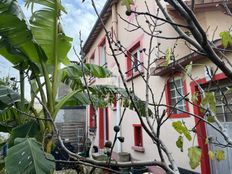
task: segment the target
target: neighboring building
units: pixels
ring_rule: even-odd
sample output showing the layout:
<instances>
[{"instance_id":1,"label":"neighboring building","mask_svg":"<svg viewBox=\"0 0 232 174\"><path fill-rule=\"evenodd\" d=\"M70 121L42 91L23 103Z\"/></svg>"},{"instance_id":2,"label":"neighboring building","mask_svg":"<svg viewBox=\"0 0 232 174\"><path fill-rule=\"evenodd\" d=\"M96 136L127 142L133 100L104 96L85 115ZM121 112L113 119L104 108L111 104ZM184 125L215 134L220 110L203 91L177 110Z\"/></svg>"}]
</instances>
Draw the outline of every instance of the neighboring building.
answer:
<instances>
[{"instance_id":1,"label":"neighboring building","mask_svg":"<svg viewBox=\"0 0 232 174\"><path fill-rule=\"evenodd\" d=\"M86 107L84 106L77 106L75 107L66 107L61 109L58 113L55 122L59 130L62 139L66 142L70 142L74 147L76 152L82 152L84 149L84 145L86 137ZM64 84L61 84L59 88L58 96L63 96L67 94L70 90L68 86Z\"/></svg>"},{"instance_id":2,"label":"neighboring building","mask_svg":"<svg viewBox=\"0 0 232 174\"><path fill-rule=\"evenodd\" d=\"M126 55L122 54L118 55L117 58L123 71L129 87L131 87L131 79L133 79L135 88L135 92L141 99L145 100L145 84L139 73L145 73L146 71L143 67L139 65L137 60L141 61L146 67L147 63L147 57L141 49L149 47L149 36L145 34L142 30L136 30L132 32L126 31L134 28L121 19L117 14L123 18L129 20L131 23L136 22L134 15L128 16L125 15L125 8L119 0L108 0L105 5L101 13L101 16L107 28L131 54ZM197 114L199 113L199 109L189 104L185 101L177 103L179 95L174 87L174 83L178 86L179 92L184 95L190 93L189 98L191 98L191 94L199 90L193 81L189 77L185 78L180 67L172 63L166 67L159 67L157 61L151 73L153 75L150 79L150 84L158 101L166 83L165 93L161 103L172 105L176 104L178 108ZM159 159L158 153L156 147L142 128L140 124L139 120L134 111L127 110L122 124L120 133L125 139L125 143L117 143L114 152L130 152L132 159L136 160ZM84 51L88 59L87 62L93 63L106 66L111 70L116 77L105 79L95 79L92 84L112 84L118 86L123 87L122 82L119 77L116 64L113 58L109 55L110 51L100 20L97 20L84 46ZM221 0L198 1L195 7L196 15L207 34L209 38L215 40L215 45L220 45L219 37L219 33L226 30L231 27L232 22L232 18L224 14L216 5ZM185 139L183 153L175 145L179 135L174 130L172 126L172 121L183 120L188 128L193 128L198 121L188 114L184 114L174 110L167 122L163 126L161 130L161 138L173 154L178 166L186 170L190 170L187 148L192 146L192 141L190 142ZM107 139L113 141L115 133L113 127L118 123L122 109L119 105L102 109L101 107L97 112L97 120L94 120L93 113L93 108L89 107L87 113L88 127L90 137L96 121L97 127L97 131L96 144L100 149L104 149L104 143ZM199 66L193 66L192 74L196 81L200 83L204 88L209 82L204 65L215 71L216 66L206 58L191 51L183 40L179 40L175 42L179 45L175 48L176 61L184 67L191 62L195 63ZM208 155L208 148L212 149L216 148L205 144L206 137L211 135L211 129L200 123L196 128L198 135L193 144L198 145L203 149L203 155L201 165L195 171L205 174L217 174L216 170L222 168L226 170L232 167L228 160L219 163L215 161L210 162ZM167 48L172 47L175 41L154 38L153 44L154 44L153 58L158 59L163 56L156 56L157 48L154 47L158 45L161 50L165 52ZM214 77L222 88L231 84L222 73L218 70ZM217 117L230 127L230 121L232 121L232 114L222 109L219 115ZM166 24L157 28L166 36L176 36L176 32L172 29L170 25ZM134 0L135 4L132 8L139 11L147 11L144 1ZM155 1L146 0L151 13L156 14L157 8ZM178 23L183 23L177 13L171 8L167 6L171 15L173 15ZM141 26L147 27L147 24L144 19L139 21ZM226 156L231 158L232 151L226 151ZM134 69L130 57L132 54L134 58ZM224 106L217 104L218 111Z\"/></svg>"}]
</instances>

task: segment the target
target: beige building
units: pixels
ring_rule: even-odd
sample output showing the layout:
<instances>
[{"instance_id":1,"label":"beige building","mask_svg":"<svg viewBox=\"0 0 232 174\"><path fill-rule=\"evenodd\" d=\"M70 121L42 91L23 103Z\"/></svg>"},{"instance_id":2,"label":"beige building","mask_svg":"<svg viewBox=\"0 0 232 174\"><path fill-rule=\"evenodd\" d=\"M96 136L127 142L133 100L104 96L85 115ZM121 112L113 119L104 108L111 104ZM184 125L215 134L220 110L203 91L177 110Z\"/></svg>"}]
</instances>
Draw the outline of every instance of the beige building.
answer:
<instances>
[{"instance_id":1,"label":"beige building","mask_svg":"<svg viewBox=\"0 0 232 174\"><path fill-rule=\"evenodd\" d=\"M199 90L191 78L187 77L181 68L193 61L192 78L204 87L209 83L209 78L208 73L217 69L215 65L206 58L197 54L192 51L190 46L182 39L165 39L154 37L152 40L152 51L150 62L154 62L151 66L149 83L154 93L155 102L159 102L161 97L161 104L175 106L180 109L190 113L199 114L200 112L197 108L184 100L177 102L180 96L177 91L191 99L191 95ZM147 74L148 58L147 54L150 43L151 37L146 33L149 29L150 18L146 18L142 15L136 16L133 14L128 17L125 13L126 9L119 0L108 0L100 14L104 22L107 29L111 34L115 40L119 40L122 46L121 50L127 49L124 53L120 55L120 49L116 51L118 60L125 79L128 86L134 89L137 96L145 101L146 85L142 76L146 78ZM179 120L184 122L186 126L190 129L194 128L198 120L188 114L175 110L167 109L166 116L170 116L161 128L161 138L171 152L179 167L187 171L191 170L188 157L188 148L193 145L200 146L203 150L201 165L194 171L204 174L216 174L216 168L232 168L231 164L225 164L225 162L210 161L208 155L208 145L204 142L209 135L210 130L206 131L207 127L202 123L197 124L196 130L197 135L192 134L193 140L189 141L184 137L183 153L176 146L176 142L179 136L172 126L172 123ZM125 138L124 144L117 141L114 152L129 152L132 159L137 160L160 159L156 147L141 126L140 122L135 112L127 109L121 127L120 135ZM107 66L113 73L113 77L108 79L95 79L91 81L93 85L98 84L111 84L119 87L123 87L122 81L118 72L118 68L113 58L102 26L100 20L97 20L84 46L84 51L87 57L87 62ZM196 3L195 12L197 17L207 34L209 40L213 40L216 46L220 46L219 33L229 29L232 23L232 18L223 13L223 9L216 6L221 0L209 0ZM96 122L97 128L97 134L95 143L100 149L104 148L104 142L107 140L113 141L115 133L113 129L118 123L121 117L123 110L118 102L114 106L110 106L105 109L99 109ZM177 35L173 28L168 24L162 25L163 21L157 21L156 32L160 32L159 36L172 37L176 37ZM171 60L169 66L160 66L159 60L165 56L165 52L174 50L173 58L175 61ZM140 12L148 10L144 1L134 0L133 10ZM157 12L157 6L154 0L147 0L147 5L151 13L162 17L161 11ZM164 4L169 12L177 23L185 25L180 16L169 6ZM93 111L90 106L88 110L89 133L90 137L94 126ZM227 83L226 77L218 70L213 78L223 84ZM225 123L232 121L231 114L222 111L219 119ZM142 26L144 30L135 27L133 24ZM152 103L152 95L149 93L149 99ZM162 113L162 108L160 108L160 116ZM116 48L114 42L112 47ZM232 3L228 2L230 6Z\"/></svg>"}]
</instances>

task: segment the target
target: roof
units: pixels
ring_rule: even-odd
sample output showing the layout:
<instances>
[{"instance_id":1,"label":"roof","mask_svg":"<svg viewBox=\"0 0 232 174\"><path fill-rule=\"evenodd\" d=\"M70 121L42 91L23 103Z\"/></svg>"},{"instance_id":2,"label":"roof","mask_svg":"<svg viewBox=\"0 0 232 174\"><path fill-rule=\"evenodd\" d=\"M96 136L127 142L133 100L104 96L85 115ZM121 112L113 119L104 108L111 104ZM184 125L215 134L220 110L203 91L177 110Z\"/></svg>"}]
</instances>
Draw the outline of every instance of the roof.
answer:
<instances>
[{"instance_id":1,"label":"roof","mask_svg":"<svg viewBox=\"0 0 232 174\"><path fill-rule=\"evenodd\" d=\"M93 42L94 42L100 32L103 28L102 24L100 19L98 18L93 27L88 37L83 46L83 49L84 53L87 53L91 47ZM108 20L112 13L111 12L112 8L111 8L114 3L118 3L120 1L118 0L107 0L100 14L100 16L104 23Z\"/></svg>"}]
</instances>

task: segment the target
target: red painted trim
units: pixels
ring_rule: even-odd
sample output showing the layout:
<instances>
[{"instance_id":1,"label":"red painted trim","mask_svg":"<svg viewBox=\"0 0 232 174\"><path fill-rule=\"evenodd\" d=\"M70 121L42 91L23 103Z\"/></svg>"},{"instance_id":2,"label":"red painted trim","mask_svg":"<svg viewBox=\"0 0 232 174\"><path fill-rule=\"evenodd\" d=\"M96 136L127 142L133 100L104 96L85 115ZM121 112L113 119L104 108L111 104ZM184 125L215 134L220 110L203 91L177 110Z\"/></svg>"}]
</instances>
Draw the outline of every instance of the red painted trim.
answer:
<instances>
[{"instance_id":1,"label":"red painted trim","mask_svg":"<svg viewBox=\"0 0 232 174\"><path fill-rule=\"evenodd\" d=\"M105 145L104 138L104 134L106 130L106 138L108 141L109 137L109 112L108 108L99 108L99 116L98 114L99 122L99 148L102 149L104 148L104 143ZM104 110L106 110L106 128L107 130L104 129Z\"/></svg>"},{"instance_id":2,"label":"red painted trim","mask_svg":"<svg viewBox=\"0 0 232 174\"><path fill-rule=\"evenodd\" d=\"M132 68L131 54L130 53L139 48L143 49L143 44L144 34L143 34L140 36L135 40L131 43L127 49L128 51L127 50L126 65L127 65L126 68L126 79L127 81L132 80L130 79L137 77L142 73L144 73L144 68L142 65L141 72L133 73L133 78L132 76L132 71L134 70L131 70ZM142 64L144 61L144 54L145 53L141 52L140 57Z\"/></svg>"},{"instance_id":3,"label":"red painted trim","mask_svg":"<svg viewBox=\"0 0 232 174\"><path fill-rule=\"evenodd\" d=\"M199 119L195 117L195 123L199 125L196 126L197 137L198 139L198 143L202 150L203 154L202 153L201 164L201 173L204 174L210 174L210 162L208 154L208 149L209 151L207 144L205 144L205 141L207 137L205 123L201 121L199 124ZM198 100L196 103L193 108L194 114L204 117L200 111L199 107L197 107L201 102L201 97L199 94L198 99ZM190 84L191 90L192 95L197 92L199 92L198 86L193 80ZM224 73L221 73L214 76L213 80L222 80L227 78ZM207 82L205 78L202 78L195 81L199 84L205 84L209 83L209 81Z\"/></svg>"},{"instance_id":4,"label":"red painted trim","mask_svg":"<svg viewBox=\"0 0 232 174\"><path fill-rule=\"evenodd\" d=\"M172 80L170 77L166 82L165 91L166 101L167 105L171 106L171 98L170 87L169 83L171 79ZM189 114L185 113L177 114L172 114L172 109L168 107L167 108L167 113L170 119L171 118L185 118L190 117ZM183 80L183 90L184 96L187 95L187 84L186 80ZM185 101L185 108L186 112L189 112L189 105L188 101ZM175 75L174 73L174 77L178 77L179 75L179 77L184 76L180 73L176 73Z\"/></svg>"},{"instance_id":5,"label":"red painted trim","mask_svg":"<svg viewBox=\"0 0 232 174\"><path fill-rule=\"evenodd\" d=\"M94 114L94 109L92 105L89 105L89 128L95 128L95 119L93 118Z\"/></svg>"},{"instance_id":6,"label":"red painted trim","mask_svg":"<svg viewBox=\"0 0 232 174\"><path fill-rule=\"evenodd\" d=\"M139 128L141 129L141 146L138 147L143 147L143 137L142 128L141 124L133 124L134 130L134 143L135 147L138 141L139 141L138 138L139 138L137 134L136 133L136 129Z\"/></svg>"}]
</instances>

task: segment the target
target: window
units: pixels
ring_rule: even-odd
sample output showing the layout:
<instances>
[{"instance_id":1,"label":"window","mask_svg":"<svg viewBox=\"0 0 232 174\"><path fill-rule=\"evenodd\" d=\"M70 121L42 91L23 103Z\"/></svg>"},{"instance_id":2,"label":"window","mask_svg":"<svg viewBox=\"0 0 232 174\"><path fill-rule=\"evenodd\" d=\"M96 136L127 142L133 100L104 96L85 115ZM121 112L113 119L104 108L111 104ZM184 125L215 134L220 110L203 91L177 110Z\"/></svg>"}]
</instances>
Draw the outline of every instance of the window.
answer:
<instances>
[{"instance_id":1,"label":"window","mask_svg":"<svg viewBox=\"0 0 232 174\"><path fill-rule=\"evenodd\" d=\"M216 116L220 122L232 122L232 111L231 113L232 105L232 94L231 90L229 90L232 86L231 82L227 79L223 80L222 80L215 82L211 82L211 85L205 85L202 86L205 91L214 92L215 97L216 101ZM211 86L210 87L210 88L207 87Z\"/></svg>"},{"instance_id":2,"label":"window","mask_svg":"<svg viewBox=\"0 0 232 174\"><path fill-rule=\"evenodd\" d=\"M89 107L89 130L90 132L94 132L95 130L95 117L94 108L91 104Z\"/></svg>"},{"instance_id":3,"label":"window","mask_svg":"<svg viewBox=\"0 0 232 174\"><path fill-rule=\"evenodd\" d=\"M134 130L134 146L131 147L136 151L143 152L144 152L143 141L142 130L142 126L139 124L133 124Z\"/></svg>"},{"instance_id":4,"label":"window","mask_svg":"<svg viewBox=\"0 0 232 174\"><path fill-rule=\"evenodd\" d=\"M143 36L133 43L136 43L129 47L127 54L127 68L126 75L128 81L134 77L136 77L142 73L143 73L144 68L143 67L143 53L142 42Z\"/></svg>"},{"instance_id":5,"label":"window","mask_svg":"<svg viewBox=\"0 0 232 174\"><path fill-rule=\"evenodd\" d=\"M98 47L99 47L99 65L102 66L107 66L106 57L106 45L105 38L103 38Z\"/></svg>"},{"instance_id":6,"label":"window","mask_svg":"<svg viewBox=\"0 0 232 174\"><path fill-rule=\"evenodd\" d=\"M167 105L169 105L176 108L169 108L167 109L169 117L172 118L177 118L188 117L188 114L183 112L183 111L187 111L189 110L188 106L188 102L183 98L187 93L186 88L186 82L184 81L183 80L181 76L177 77L176 77L169 80L168 81L166 85L166 97Z\"/></svg>"}]
</instances>

